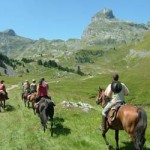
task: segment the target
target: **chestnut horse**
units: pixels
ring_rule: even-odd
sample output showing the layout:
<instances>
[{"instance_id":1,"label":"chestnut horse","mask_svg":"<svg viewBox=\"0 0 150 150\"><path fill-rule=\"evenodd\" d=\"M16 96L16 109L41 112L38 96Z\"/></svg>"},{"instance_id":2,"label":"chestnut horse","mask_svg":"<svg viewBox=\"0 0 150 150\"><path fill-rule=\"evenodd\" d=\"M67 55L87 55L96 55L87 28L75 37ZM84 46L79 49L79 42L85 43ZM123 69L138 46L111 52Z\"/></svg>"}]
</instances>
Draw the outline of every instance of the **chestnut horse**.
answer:
<instances>
[{"instance_id":1,"label":"chestnut horse","mask_svg":"<svg viewBox=\"0 0 150 150\"><path fill-rule=\"evenodd\" d=\"M30 103L31 103L34 114L36 114L35 111L35 106L34 105L36 101L37 97L37 93L35 92L33 93L31 93L31 94L27 96L27 100L26 100L28 105L28 109L30 107Z\"/></svg>"},{"instance_id":2,"label":"chestnut horse","mask_svg":"<svg viewBox=\"0 0 150 150\"><path fill-rule=\"evenodd\" d=\"M119 149L118 140L119 142L119 130L125 130L129 135L133 143L136 150L143 150L143 147L146 140L145 137L145 133L147 126L147 117L146 113L142 108L126 104L124 104L124 105L120 107L116 115L116 118L111 122L107 121L110 119L107 119L106 126L106 131L102 133L102 135L105 141L106 145L110 148L111 148L111 144L110 146L107 140L106 135L106 134L109 129L111 129L115 130L116 149L117 150ZM101 103L102 107L104 108L106 104L106 97L104 93L106 91L103 89L99 88L98 98L96 101L97 105Z\"/></svg>"}]
</instances>

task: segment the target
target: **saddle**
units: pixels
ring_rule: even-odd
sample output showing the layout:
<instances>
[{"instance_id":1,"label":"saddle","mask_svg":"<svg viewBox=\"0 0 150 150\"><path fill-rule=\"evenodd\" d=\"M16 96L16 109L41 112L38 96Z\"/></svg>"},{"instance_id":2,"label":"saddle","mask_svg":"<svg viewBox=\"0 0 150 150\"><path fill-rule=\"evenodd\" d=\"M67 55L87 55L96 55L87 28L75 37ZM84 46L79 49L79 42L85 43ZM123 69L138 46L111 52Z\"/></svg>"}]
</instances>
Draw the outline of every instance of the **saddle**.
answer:
<instances>
[{"instance_id":1,"label":"saddle","mask_svg":"<svg viewBox=\"0 0 150 150\"><path fill-rule=\"evenodd\" d=\"M116 119L117 113L120 107L124 105L124 103L123 102L119 102L111 108L107 115L107 119L110 124L112 123L110 122L112 122Z\"/></svg>"},{"instance_id":2,"label":"saddle","mask_svg":"<svg viewBox=\"0 0 150 150\"><path fill-rule=\"evenodd\" d=\"M5 92L2 90L0 90L0 94L1 93L5 95Z\"/></svg>"},{"instance_id":3,"label":"saddle","mask_svg":"<svg viewBox=\"0 0 150 150\"><path fill-rule=\"evenodd\" d=\"M39 102L38 100L38 102L34 104L34 108L37 109L39 109L39 105L44 102L46 104L49 106L53 106L52 107L56 106L54 102L49 98L42 97L40 100Z\"/></svg>"}]
</instances>

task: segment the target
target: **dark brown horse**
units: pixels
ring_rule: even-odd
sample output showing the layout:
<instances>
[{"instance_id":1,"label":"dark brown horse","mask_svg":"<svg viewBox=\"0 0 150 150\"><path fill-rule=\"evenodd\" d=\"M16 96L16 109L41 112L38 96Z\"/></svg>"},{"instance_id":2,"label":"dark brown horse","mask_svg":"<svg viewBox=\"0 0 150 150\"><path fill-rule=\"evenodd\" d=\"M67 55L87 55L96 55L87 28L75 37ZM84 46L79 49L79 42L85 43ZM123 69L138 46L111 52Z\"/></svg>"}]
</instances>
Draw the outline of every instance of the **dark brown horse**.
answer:
<instances>
[{"instance_id":1,"label":"dark brown horse","mask_svg":"<svg viewBox=\"0 0 150 150\"><path fill-rule=\"evenodd\" d=\"M5 105L6 97L6 93L5 92L1 90L0 93L0 110L1 112L1 108L5 109Z\"/></svg>"},{"instance_id":2,"label":"dark brown horse","mask_svg":"<svg viewBox=\"0 0 150 150\"><path fill-rule=\"evenodd\" d=\"M55 104L50 99L46 98L43 97L43 99L42 97L38 104L39 105L38 109L39 107L39 115L41 122L41 123L43 127L44 133L46 129L47 128L47 124L48 118L50 119L51 123L51 137L53 134L52 128L53 124L54 108Z\"/></svg>"},{"instance_id":3,"label":"dark brown horse","mask_svg":"<svg viewBox=\"0 0 150 150\"><path fill-rule=\"evenodd\" d=\"M105 141L106 145L108 145L109 148L111 148L111 144L110 146L109 144L106 137L106 132L109 130L107 129L111 129L115 130L116 149L118 150L119 148L118 142L119 140L119 130L125 130L129 135L133 143L136 150L143 150L144 144L146 140L145 139L145 133L147 126L147 116L145 112L142 108L130 105L124 104L126 105L121 106L118 111L116 115L116 117L111 123L108 118L107 120L106 127L106 131L102 133L102 135ZM104 108L106 104L106 98L105 93L104 95L105 90L100 88L99 90L98 97L96 101L97 105L101 103L102 107Z\"/></svg>"}]
</instances>

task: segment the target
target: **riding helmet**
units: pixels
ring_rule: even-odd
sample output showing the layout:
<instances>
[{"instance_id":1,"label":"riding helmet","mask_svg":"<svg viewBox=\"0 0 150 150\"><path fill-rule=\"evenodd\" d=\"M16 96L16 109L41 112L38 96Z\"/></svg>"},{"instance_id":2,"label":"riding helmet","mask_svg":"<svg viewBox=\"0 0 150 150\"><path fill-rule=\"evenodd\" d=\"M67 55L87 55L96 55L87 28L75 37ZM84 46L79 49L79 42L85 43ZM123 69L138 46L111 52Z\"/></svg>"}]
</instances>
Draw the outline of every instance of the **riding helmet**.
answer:
<instances>
[{"instance_id":1,"label":"riding helmet","mask_svg":"<svg viewBox=\"0 0 150 150\"><path fill-rule=\"evenodd\" d=\"M118 81L113 81L111 84L111 90L115 93L119 93L122 89L122 84Z\"/></svg>"}]
</instances>

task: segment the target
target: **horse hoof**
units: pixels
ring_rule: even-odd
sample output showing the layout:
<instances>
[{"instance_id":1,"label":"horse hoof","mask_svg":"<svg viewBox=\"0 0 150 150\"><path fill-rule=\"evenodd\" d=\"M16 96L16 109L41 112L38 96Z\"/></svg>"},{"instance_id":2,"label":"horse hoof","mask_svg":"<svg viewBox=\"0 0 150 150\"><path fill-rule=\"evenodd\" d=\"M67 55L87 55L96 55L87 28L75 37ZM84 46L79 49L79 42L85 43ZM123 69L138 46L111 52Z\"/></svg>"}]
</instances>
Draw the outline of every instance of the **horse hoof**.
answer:
<instances>
[{"instance_id":1,"label":"horse hoof","mask_svg":"<svg viewBox=\"0 0 150 150\"><path fill-rule=\"evenodd\" d=\"M113 150L113 146L112 145L108 145L108 149L111 150Z\"/></svg>"}]
</instances>

